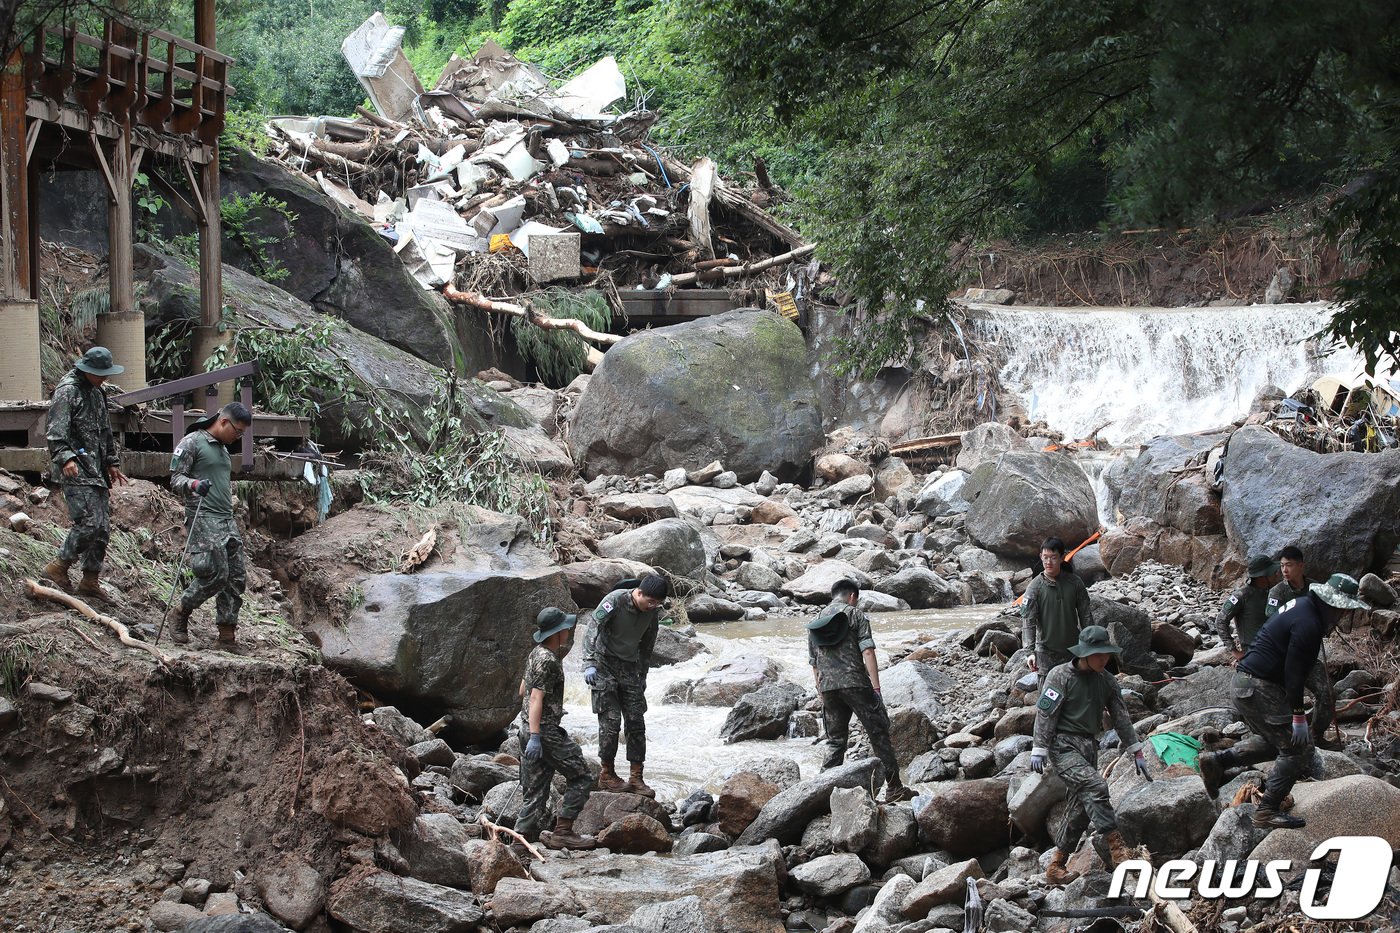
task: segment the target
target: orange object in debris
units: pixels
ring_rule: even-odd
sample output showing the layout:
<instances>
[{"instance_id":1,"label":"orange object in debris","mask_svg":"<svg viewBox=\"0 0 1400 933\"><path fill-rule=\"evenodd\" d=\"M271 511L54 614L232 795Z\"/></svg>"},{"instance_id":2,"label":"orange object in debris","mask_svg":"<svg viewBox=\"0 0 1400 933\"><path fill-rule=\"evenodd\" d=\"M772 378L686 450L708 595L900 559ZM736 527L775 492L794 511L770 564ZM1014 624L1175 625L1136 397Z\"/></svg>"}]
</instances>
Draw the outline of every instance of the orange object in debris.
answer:
<instances>
[{"instance_id":1,"label":"orange object in debris","mask_svg":"<svg viewBox=\"0 0 1400 933\"><path fill-rule=\"evenodd\" d=\"M489 244L489 252L496 253L513 248L515 245L511 242L509 234L495 234L490 237Z\"/></svg>"}]
</instances>

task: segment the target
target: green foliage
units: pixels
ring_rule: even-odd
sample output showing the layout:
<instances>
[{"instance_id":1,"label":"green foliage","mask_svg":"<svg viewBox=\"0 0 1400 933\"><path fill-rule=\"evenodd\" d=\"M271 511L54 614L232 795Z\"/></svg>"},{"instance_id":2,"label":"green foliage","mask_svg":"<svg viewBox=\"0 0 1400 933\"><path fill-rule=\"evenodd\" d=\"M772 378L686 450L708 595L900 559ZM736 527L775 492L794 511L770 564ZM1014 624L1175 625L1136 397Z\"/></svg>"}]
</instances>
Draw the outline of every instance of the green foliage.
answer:
<instances>
[{"instance_id":1,"label":"green foliage","mask_svg":"<svg viewBox=\"0 0 1400 933\"><path fill-rule=\"evenodd\" d=\"M329 408L339 407L348 427L348 403L364 400L360 384L334 350L340 322L323 315L317 322L290 329L271 327L240 327L235 332L231 353L224 348L205 362L205 372L227 365L226 359L258 359L259 367L255 377L254 392L263 405L276 412L316 419Z\"/></svg>"},{"instance_id":2,"label":"green foliage","mask_svg":"<svg viewBox=\"0 0 1400 933\"><path fill-rule=\"evenodd\" d=\"M876 367L889 356L902 328L895 320L933 314L953 282L947 268L961 245L992 236L1022 235L1103 221L1139 224L1203 222L1267 198L1295 195L1366 173L1396 179L1394 162L1400 21L1382 0L1350 0L1326 5L1240 0L1184 0L1144 3L1139 0L882 1L783 0L709 0L688 6L685 15L705 67L720 77L724 118L739 125L776 119L822 147L813 168L797 187L803 230L817 241L846 289L872 311L878 324L844 362L861 370ZM1379 316L1394 281L1375 261L1393 262L1394 185L1336 210L1336 230L1354 229L1354 247L1372 266L1351 284L1354 312L1376 326L1340 335L1372 340L1394 320Z\"/></svg>"},{"instance_id":3,"label":"green foliage","mask_svg":"<svg viewBox=\"0 0 1400 933\"><path fill-rule=\"evenodd\" d=\"M268 255L267 248L281 242L289 233L298 216L285 202L262 192L254 192L248 195L236 194L222 199L220 209L224 236L230 238L242 248L251 267L247 270L268 282L274 283L288 277L289 271L278 260ZM269 226L283 228L277 235L264 232Z\"/></svg>"},{"instance_id":4,"label":"green foliage","mask_svg":"<svg viewBox=\"0 0 1400 933\"><path fill-rule=\"evenodd\" d=\"M260 157L264 156L271 150L272 141L264 131L265 115L259 111L244 109L229 109L226 113L226 122L219 141L221 162L226 161L239 151L246 151Z\"/></svg>"},{"instance_id":5,"label":"green foliage","mask_svg":"<svg viewBox=\"0 0 1400 933\"><path fill-rule=\"evenodd\" d=\"M135 175L132 188L132 199L135 210L135 229L137 240L141 242L154 242L159 240L159 232L155 222L156 216L169 205L166 199L154 190L147 175L142 172Z\"/></svg>"},{"instance_id":6,"label":"green foliage","mask_svg":"<svg viewBox=\"0 0 1400 933\"><path fill-rule=\"evenodd\" d=\"M526 359L536 367L542 381L557 387L566 385L583 372L587 357L588 344L573 332L561 330L544 330L521 318L511 318L510 329L516 345ZM531 296L531 302L553 318L577 318L595 330L606 331L611 324L612 314L606 301L598 291L573 292L559 287Z\"/></svg>"}]
</instances>

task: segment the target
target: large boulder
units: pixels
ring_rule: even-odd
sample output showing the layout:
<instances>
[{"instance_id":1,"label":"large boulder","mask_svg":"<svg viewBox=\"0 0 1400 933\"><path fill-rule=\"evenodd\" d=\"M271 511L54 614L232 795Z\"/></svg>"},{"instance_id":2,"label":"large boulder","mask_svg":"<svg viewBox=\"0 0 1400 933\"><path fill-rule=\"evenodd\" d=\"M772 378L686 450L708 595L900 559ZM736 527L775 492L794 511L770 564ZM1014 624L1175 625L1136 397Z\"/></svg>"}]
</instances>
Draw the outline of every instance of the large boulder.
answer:
<instances>
[{"instance_id":1,"label":"large boulder","mask_svg":"<svg viewBox=\"0 0 1400 933\"><path fill-rule=\"evenodd\" d=\"M345 617L322 616L312 622L326 665L379 698L412 708L426 706L452 714L452 734L467 742L480 741L506 727L519 711L519 673L533 645L530 621L546 606L573 607L565 577L557 568L528 566L509 569L463 569L370 575L360 584L364 602Z\"/></svg>"},{"instance_id":2,"label":"large boulder","mask_svg":"<svg viewBox=\"0 0 1400 933\"><path fill-rule=\"evenodd\" d=\"M393 875L384 871L352 871L332 886L326 908L331 917L352 929L395 933L472 933L485 916L470 894L451 888Z\"/></svg>"},{"instance_id":3,"label":"large boulder","mask_svg":"<svg viewBox=\"0 0 1400 933\"><path fill-rule=\"evenodd\" d=\"M1263 861L1283 859L1292 861L1295 867L1306 865L1313 849L1321 842L1337 836L1380 836L1393 848L1400 848L1400 790L1380 779L1364 775L1352 775L1329 780L1296 784L1292 792L1295 802L1292 813L1308 822L1302 830L1275 831L1255 847L1249 858Z\"/></svg>"},{"instance_id":4,"label":"large boulder","mask_svg":"<svg viewBox=\"0 0 1400 933\"><path fill-rule=\"evenodd\" d=\"M865 787L835 788L830 797L831 820L830 831L833 846L837 851L850 852L859 852L875 841L879 826L880 808Z\"/></svg>"},{"instance_id":5,"label":"large boulder","mask_svg":"<svg viewBox=\"0 0 1400 933\"><path fill-rule=\"evenodd\" d=\"M1400 540L1400 450L1389 450L1374 454L1346 453L1320 454L1294 446L1261 427L1248 426L1232 435L1225 460L1223 502L1227 533L1232 544L1242 553L1276 553L1287 544L1300 547L1306 555L1310 574L1321 579L1334 572L1346 572L1357 577L1386 563Z\"/></svg>"},{"instance_id":6,"label":"large boulder","mask_svg":"<svg viewBox=\"0 0 1400 933\"><path fill-rule=\"evenodd\" d=\"M669 815L664 806L653 799L636 794L593 791L575 821L575 830L581 834L595 835L604 828L634 814L646 815L663 824L669 823Z\"/></svg>"},{"instance_id":7,"label":"large boulder","mask_svg":"<svg viewBox=\"0 0 1400 933\"><path fill-rule=\"evenodd\" d=\"M764 686L740 697L728 714L719 734L726 744L753 739L775 739L787 736L789 716L804 702L805 690L798 685L784 682Z\"/></svg>"},{"instance_id":8,"label":"large boulder","mask_svg":"<svg viewBox=\"0 0 1400 933\"><path fill-rule=\"evenodd\" d=\"M882 696L887 706L908 706L917 708L931 716L937 715L940 710L939 694L949 693L957 688L957 683L952 676L933 665L918 661L907 660L896 663L881 673Z\"/></svg>"},{"instance_id":9,"label":"large boulder","mask_svg":"<svg viewBox=\"0 0 1400 933\"><path fill-rule=\"evenodd\" d=\"M731 706L744 696L778 680L779 670L775 661L763 655L741 655L717 663L691 684L687 702L700 706Z\"/></svg>"},{"instance_id":10,"label":"large boulder","mask_svg":"<svg viewBox=\"0 0 1400 933\"><path fill-rule=\"evenodd\" d=\"M793 868L790 872L790 877L797 890L818 897L833 897L870 880L871 872L857 854L842 852L819 857Z\"/></svg>"},{"instance_id":11,"label":"large boulder","mask_svg":"<svg viewBox=\"0 0 1400 933\"><path fill-rule=\"evenodd\" d=\"M766 804L781 791L780 786L756 772L742 769L726 779L714 804L713 819L721 831L731 837L739 836L756 818Z\"/></svg>"},{"instance_id":12,"label":"large boulder","mask_svg":"<svg viewBox=\"0 0 1400 933\"><path fill-rule=\"evenodd\" d=\"M1123 650L1117 661L1124 672L1141 675L1151 681L1162 680L1164 675L1151 649L1152 631L1150 618L1146 612L1136 607L1113 601L1091 593L1090 598L1094 622L1108 629L1113 642Z\"/></svg>"},{"instance_id":13,"label":"large boulder","mask_svg":"<svg viewBox=\"0 0 1400 933\"><path fill-rule=\"evenodd\" d=\"M610 348L594 373L572 417L570 440L584 475L662 473L673 467L692 467L718 458L744 482L756 480L765 468L784 481L797 479L825 439L817 390L807 367L807 350L801 330L778 314L763 311L741 310L656 330L636 332Z\"/></svg>"},{"instance_id":14,"label":"large boulder","mask_svg":"<svg viewBox=\"0 0 1400 933\"><path fill-rule=\"evenodd\" d=\"M828 559L820 562L795 579L783 584L782 591L803 603L823 605L831 601L831 586L843 578L853 580L863 589L871 585L870 577L848 562L836 559Z\"/></svg>"},{"instance_id":15,"label":"large boulder","mask_svg":"<svg viewBox=\"0 0 1400 933\"><path fill-rule=\"evenodd\" d=\"M598 552L605 558L621 558L667 570L673 574L699 580L703 577L707 564L704 546L699 531L688 521L678 518L667 518L607 537L598 543Z\"/></svg>"},{"instance_id":16,"label":"large boulder","mask_svg":"<svg viewBox=\"0 0 1400 933\"><path fill-rule=\"evenodd\" d=\"M581 607L596 607L608 593L617 588L618 583L627 579L637 579L654 571L652 565L624 558L596 558L564 565L562 569L574 602Z\"/></svg>"},{"instance_id":17,"label":"large boulder","mask_svg":"<svg viewBox=\"0 0 1400 933\"><path fill-rule=\"evenodd\" d=\"M1172 778L1161 777L1134 787L1115 803L1119 826L1131 844L1146 845L1153 858L1159 860L1174 858L1200 845L1209 835L1218 817L1217 805L1207 794L1199 776L1191 775Z\"/></svg>"},{"instance_id":18,"label":"large boulder","mask_svg":"<svg viewBox=\"0 0 1400 933\"><path fill-rule=\"evenodd\" d=\"M908 566L879 581L877 587L879 591L906 601L913 609L948 608L956 606L960 603L962 594L960 587L926 568L917 566Z\"/></svg>"},{"instance_id":19,"label":"large boulder","mask_svg":"<svg viewBox=\"0 0 1400 933\"><path fill-rule=\"evenodd\" d=\"M567 890L584 912L598 913L607 923L622 923L643 906L696 895L716 929L778 933L782 930L778 878L783 862L780 850L772 844L664 859L633 855L601 855L576 859L552 859L532 864L532 873L543 885Z\"/></svg>"},{"instance_id":20,"label":"large boulder","mask_svg":"<svg viewBox=\"0 0 1400 933\"><path fill-rule=\"evenodd\" d=\"M1009 556L1031 557L1038 555L1041 544L1048 536L1058 536L1071 546L1088 538L1098 527L1097 503L1091 482L1073 459L1056 452L1013 451L1002 454L996 461L982 464L969 479L971 505L966 518L966 530L978 544L996 553Z\"/></svg>"},{"instance_id":21,"label":"large boulder","mask_svg":"<svg viewBox=\"0 0 1400 933\"><path fill-rule=\"evenodd\" d=\"M410 876L434 884L468 888L470 871L466 848L471 839L462 823L450 813L424 813L419 815L411 829L403 835L399 848L407 862Z\"/></svg>"},{"instance_id":22,"label":"large boulder","mask_svg":"<svg viewBox=\"0 0 1400 933\"><path fill-rule=\"evenodd\" d=\"M839 787L872 786L883 781L883 773L878 760L872 758L851 762L820 773L781 792L766 803L756 818L735 841L738 846L752 845L768 839L775 839L785 845L797 842L809 822L829 811L831 791Z\"/></svg>"},{"instance_id":23,"label":"large boulder","mask_svg":"<svg viewBox=\"0 0 1400 933\"><path fill-rule=\"evenodd\" d=\"M971 505L967 492L968 472L961 470L951 470L945 473L934 473L930 475L916 497L914 504L915 509L933 518L951 514L967 512Z\"/></svg>"},{"instance_id":24,"label":"large boulder","mask_svg":"<svg viewBox=\"0 0 1400 933\"><path fill-rule=\"evenodd\" d=\"M929 842L956 855L979 856L1007 844L1009 817L1007 798L1008 781L1002 778L983 778L936 785L929 791L930 800L917 814L921 835Z\"/></svg>"},{"instance_id":25,"label":"large boulder","mask_svg":"<svg viewBox=\"0 0 1400 933\"><path fill-rule=\"evenodd\" d=\"M1224 439L1220 432L1200 435L1163 436L1152 439L1135 459L1127 462L1117 482L1121 483L1118 507L1124 519L1141 516L1170 527L1194 534L1218 534L1223 531L1218 500L1199 474L1183 474L1179 471L1187 462L1203 458L1205 453Z\"/></svg>"},{"instance_id":26,"label":"large boulder","mask_svg":"<svg viewBox=\"0 0 1400 933\"><path fill-rule=\"evenodd\" d=\"M1027 443L1017 432L1008 426L997 422L985 422L962 434L960 449L956 459L956 465L959 469L970 472L985 463L993 462L1004 453L1010 450L1029 450Z\"/></svg>"}]
</instances>

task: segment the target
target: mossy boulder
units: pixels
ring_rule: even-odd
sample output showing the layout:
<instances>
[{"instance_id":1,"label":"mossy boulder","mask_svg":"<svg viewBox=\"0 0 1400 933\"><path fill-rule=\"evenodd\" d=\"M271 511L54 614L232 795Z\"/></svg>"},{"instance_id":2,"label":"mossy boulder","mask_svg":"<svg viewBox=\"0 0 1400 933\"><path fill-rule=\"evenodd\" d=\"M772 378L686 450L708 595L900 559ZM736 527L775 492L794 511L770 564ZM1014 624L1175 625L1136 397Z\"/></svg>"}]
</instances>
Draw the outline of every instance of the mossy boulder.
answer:
<instances>
[{"instance_id":1,"label":"mossy boulder","mask_svg":"<svg viewBox=\"0 0 1400 933\"><path fill-rule=\"evenodd\" d=\"M793 480L806 471L813 451L825 441L817 390L807 367L804 337L794 324L773 312L743 309L674 326L635 333L609 349L592 377L572 418L570 441L576 461L586 475L661 473L674 467L694 468L718 459L742 481L755 480L766 469L783 480Z\"/></svg>"}]
</instances>

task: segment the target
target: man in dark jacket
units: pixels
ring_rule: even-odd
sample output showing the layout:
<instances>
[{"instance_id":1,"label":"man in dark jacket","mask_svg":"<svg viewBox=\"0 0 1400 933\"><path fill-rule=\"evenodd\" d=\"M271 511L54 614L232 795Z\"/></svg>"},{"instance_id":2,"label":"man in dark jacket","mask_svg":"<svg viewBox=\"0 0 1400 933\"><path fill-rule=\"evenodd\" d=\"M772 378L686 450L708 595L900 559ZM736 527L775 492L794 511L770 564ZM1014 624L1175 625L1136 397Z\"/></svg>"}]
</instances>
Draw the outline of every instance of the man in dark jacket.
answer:
<instances>
[{"instance_id":1,"label":"man in dark jacket","mask_svg":"<svg viewBox=\"0 0 1400 933\"><path fill-rule=\"evenodd\" d=\"M56 386L48 412L46 434L54 481L62 486L72 526L56 558L44 568L43 577L70 589L69 571L74 562L80 562L83 577L76 591L82 595L105 598L99 581L110 536L110 487L129 482L121 470L102 386L109 377L124 372L124 367L114 363L110 350L94 346L83 355Z\"/></svg>"},{"instance_id":2,"label":"man in dark jacket","mask_svg":"<svg viewBox=\"0 0 1400 933\"><path fill-rule=\"evenodd\" d=\"M1311 584L1310 593L1267 621L1238 665L1232 684L1235 711L1264 742L1246 742L1237 747L1248 751L1229 750L1201 755L1197 762L1208 793L1216 797L1225 769L1275 756L1275 763L1267 778L1263 797L1252 819L1258 825L1283 828L1301 828L1306 822L1281 811L1280 806L1299 778L1311 770L1316 751L1303 704L1304 687L1321 650L1324 637L1350 612L1371 609L1359 596L1359 582L1345 574L1333 574L1325 584Z\"/></svg>"},{"instance_id":3,"label":"man in dark jacket","mask_svg":"<svg viewBox=\"0 0 1400 933\"><path fill-rule=\"evenodd\" d=\"M875 646L866 614L856 607L860 587L851 579L836 581L831 590L833 602L807 625L810 662L821 701L828 749L823 765L823 770L842 764L847 748L849 723L853 714L859 719L886 774L886 802L913 799L915 793L901 783L898 761L890 737L890 721L882 700Z\"/></svg>"}]
</instances>

